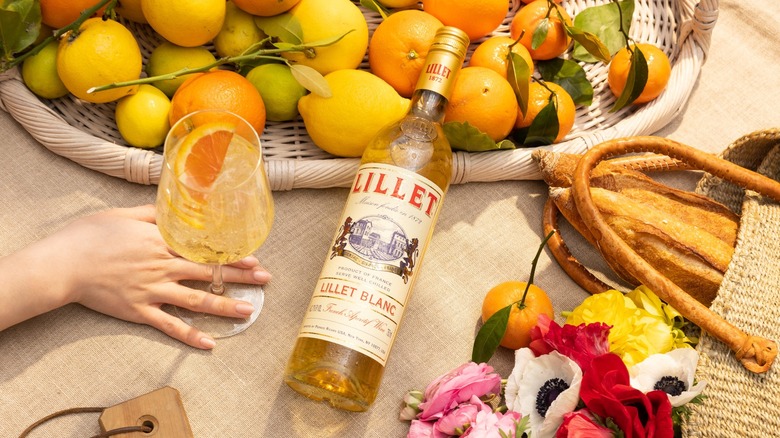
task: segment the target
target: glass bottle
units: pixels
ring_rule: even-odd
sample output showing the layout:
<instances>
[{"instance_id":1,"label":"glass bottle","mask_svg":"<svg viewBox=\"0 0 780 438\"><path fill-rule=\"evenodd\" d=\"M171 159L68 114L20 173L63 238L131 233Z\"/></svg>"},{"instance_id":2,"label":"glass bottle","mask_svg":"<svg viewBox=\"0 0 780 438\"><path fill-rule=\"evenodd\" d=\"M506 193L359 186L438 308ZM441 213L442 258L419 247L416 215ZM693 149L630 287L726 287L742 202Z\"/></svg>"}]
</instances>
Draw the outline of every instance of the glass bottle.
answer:
<instances>
[{"instance_id":1,"label":"glass bottle","mask_svg":"<svg viewBox=\"0 0 780 438\"><path fill-rule=\"evenodd\" d=\"M412 97L409 112L402 119L383 128L367 146L346 203L333 243L318 280L285 372L285 382L296 391L316 400L323 400L338 408L353 411L365 411L376 398L384 369L419 269L452 174L452 151L442 128L445 106L451 94L455 78L463 63L469 43L468 35L456 28L445 26L438 30Z\"/></svg>"}]
</instances>

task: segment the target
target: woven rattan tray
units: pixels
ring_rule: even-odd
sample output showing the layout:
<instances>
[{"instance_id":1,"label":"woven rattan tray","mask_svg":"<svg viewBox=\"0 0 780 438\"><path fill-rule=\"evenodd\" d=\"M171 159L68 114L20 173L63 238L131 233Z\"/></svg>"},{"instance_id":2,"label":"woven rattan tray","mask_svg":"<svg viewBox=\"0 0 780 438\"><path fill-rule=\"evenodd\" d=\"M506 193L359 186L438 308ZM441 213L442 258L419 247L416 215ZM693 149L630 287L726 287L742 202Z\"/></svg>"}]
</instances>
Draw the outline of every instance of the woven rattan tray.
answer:
<instances>
[{"instance_id":1,"label":"woven rattan tray","mask_svg":"<svg viewBox=\"0 0 780 438\"><path fill-rule=\"evenodd\" d=\"M607 66L601 63L584 64L585 72L595 89L592 106L578 108L574 127L563 142L546 147L561 152L582 153L593 145L612 138L652 134L670 122L683 108L697 79L709 47L710 36L717 17L718 0L636 0L630 35L637 41L657 44L671 57L672 69L669 85L659 98L641 107L628 107L610 115L608 111L615 99L607 86ZM0 107L9 112L43 146L88 168L135 183L156 184L159 179L162 157L159 152L125 146L113 120L114 104L88 104L70 96L50 101L39 99L23 85L17 68L0 74ZM262 135L267 170L273 189L344 187L350 185L359 160L333 157L312 143L300 119L292 122L268 123ZM476 153L454 152L453 183L540 179L539 170L531 158L532 148ZM162 40L148 26L127 23L136 36L145 58ZM564 0L562 4L572 16L587 7L605 3L609 0ZM509 23L521 4L520 0L511 0L508 15L495 34L508 35ZM371 32L381 21L381 16L363 8ZM367 70L367 60L359 67ZM472 42L472 49L482 40Z\"/></svg>"}]
</instances>

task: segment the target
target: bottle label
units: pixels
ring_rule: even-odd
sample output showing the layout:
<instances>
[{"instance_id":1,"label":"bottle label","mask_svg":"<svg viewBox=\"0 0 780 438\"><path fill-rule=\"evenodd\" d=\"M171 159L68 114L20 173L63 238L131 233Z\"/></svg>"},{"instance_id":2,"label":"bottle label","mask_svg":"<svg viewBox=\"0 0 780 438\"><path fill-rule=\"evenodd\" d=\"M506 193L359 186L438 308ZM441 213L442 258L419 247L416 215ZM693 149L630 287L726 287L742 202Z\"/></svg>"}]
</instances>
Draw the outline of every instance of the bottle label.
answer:
<instances>
[{"instance_id":1,"label":"bottle label","mask_svg":"<svg viewBox=\"0 0 780 438\"><path fill-rule=\"evenodd\" d=\"M346 204L338 230L316 286L310 305L304 318L299 336L315 338L339 344L364 354L385 365L410 295L410 291L430 236L443 199L443 191L430 180L415 173L392 165L368 163L359 168Z\"/></svg>"}]
</instances>

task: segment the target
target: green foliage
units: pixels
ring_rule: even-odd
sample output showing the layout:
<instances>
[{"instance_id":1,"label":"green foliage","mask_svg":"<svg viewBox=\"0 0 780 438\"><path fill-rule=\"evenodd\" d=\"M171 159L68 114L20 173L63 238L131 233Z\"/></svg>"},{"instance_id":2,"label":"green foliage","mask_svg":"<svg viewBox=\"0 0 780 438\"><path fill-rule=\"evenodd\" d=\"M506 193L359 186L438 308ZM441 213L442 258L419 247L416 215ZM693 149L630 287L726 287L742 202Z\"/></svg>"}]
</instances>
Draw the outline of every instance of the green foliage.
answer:
<instances>
[{"instance_id":1,"label":"green foliage","mask_svg":"<svg viewBox=\"0 0 780 438\"><path fill-rule=\"evenodd\" d=\"M360 4L367 9L371 10L375 12L379 13L382 19L386 19L390 15L391 11L387 8L375 0L360 0Z\"/></svg>"},{"instance_id":2,"label":"green foliage","mask_svg":"<svg viewBox=\"0 0 780 438\"><path fill-rule=\"evenodd\" d=\"M577 62L560 58L538 62L536 66L538 71L543 79L548 82L553 82L559 85L567 91L571 96L575 104L588 106L592 103L593 93L593 86L587 78L584 70Z\"/></svg>"},{"instance_id":3,"label":"green foliage","mask_svg":"<svg viewBox=\"0 0 780 438\"><path fill-rule=\"evenodd\" d=\"M511 46L510 46L507 78L515 94L518 104L520 112L524 115L526 114L529 100L529 86L531 74L530 67L523 57L511 51ZM518 43L516 41L513 45Z\"/></svg>"},{"instance_id":4,"label":"green foliage","mask_svg":"<svg viewBox=\"0 0 780 438\"><path fill-rule=\"evenodd\" d=\"M575 28L592 34L601 41L610 57L626 45L626 39L621 30L622 29L628 34L635 5L633 0L625 0L617 2L612 2L599 6L588 7L576 15L573 23ZM573 59L585 62L595 62L599 60L579 39L575 38L575 43L572 54Z\"/></svg>"},{"instance_id":5,"label":"green foliage","mask_svg":"<svg viewBox=\"0 0 780 438\"><path fill-rule=\"evenodd\" d=\"M513 133L513 139L526 146L539 146L552 144L558 135L559 129L559 121L552 94L550 100L535 117L530 126L518 130Z\"/></svg>"},{"instance_id":6,"label":"green foliage","mask_svg":"<svg viewBox=\"0 0 780 438\"><path fill-rule=\"evenodd\" d=\"M301 85L312 93L321 97L328 98L332 96L331 90L327 82L321 74L311 67L300 64L294 64L290 66L292 75L296 80Z\"/></svg>"},{"instance_id":7,"label":"green foliage","mask_svg":"<svg viewBox=\"0 0 780 438\"><path fill-rule=\"evenodd\" d=\"M15 54L27 49L37 38L40 30L41 22L41 14L39 1L34 0L5 0L0 8L0 72L4 71L11 67L10 63L13 59Z\"/></svg>"},{"instance_id":8,"label":"green foliage","mask_svg":"<svg viewBox=\"0 0 780 438\"><path fill-rule=\"evenodd\" d=\"M512 306L516 303L512 303L493 314L481 327L474 341L471 360L476 363L483 363L488 361L492 356L498 347L504 334L506 331Z\"/></svg>"},{"instance_id":9,"label":"green foliage","mask_svg":"<svg viewBox=\"0 0 780 438\"><path fill-rule=\"evenodd\" d=\"M453 149L471 152L478 152L494 150L511 149L517 148L510 140L503 140L497 143L489 136L467 122L448 122L443 125L444 132Z\"/></svg>"},{"instance_id":10,"label":"green foliage","mask_svg":"<svg viewBox=\"0 0 780 438\"><path fill-rule=\"evenodd\" d=\"M302 44L303 40L303 31L300 22L288 13L283 13L278 15L270 17L255 17L255 23L266 35L278 38L281 42L294 45Z\"/></svg>"}]
</instances>

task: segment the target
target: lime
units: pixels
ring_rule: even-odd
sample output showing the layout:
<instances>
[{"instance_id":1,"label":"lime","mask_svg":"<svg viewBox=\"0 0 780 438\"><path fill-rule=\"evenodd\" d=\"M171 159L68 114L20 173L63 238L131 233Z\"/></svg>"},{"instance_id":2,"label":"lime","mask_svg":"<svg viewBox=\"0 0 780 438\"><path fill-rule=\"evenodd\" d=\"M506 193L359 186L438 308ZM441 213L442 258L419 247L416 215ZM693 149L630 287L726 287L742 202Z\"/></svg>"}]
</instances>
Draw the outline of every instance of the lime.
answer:
<instances>
[{"instance_id":1,"label":"lime","mask_svg":"<svg viewBox=\"0 0 780 438\"><path fill-rule=\"evenodd\" d=\"M297 105L300 98L307 94L307 90L293 77L290 67L285 64L274 63L261 65L254 68L245 76L259 91L266 108L267 120L274 121L287 121L295 119L299 114Z\"/></svg>"},{"instance_id":2,"label":"lime","mask_svg":"<svg viewBox=\"0 0 780 438\"><path fill-rule=\"evenodd\" d=\"M163 144L170 127L168 115L171 106L171 102L163 92L151 85L143 84L139 88L137 93L120 99L115 110L115 119L119 132L129 145L142 148L152 148Z\"/></svg>"},{"instance_id":3,"label":"lime","mask_svg":"<svg viewBox=\"0 0 780 438\"><path fill-rule=\"evenodd\" d=\"M58 47L58 41L52 40L36 54L25 60L22 66L22 77L24 82L31 91L40 97L48 99L54 99L67 95L68 91L57 73L56 59Z\"/></svg>"},{"instance_id":4,"label":"lime","mask_svg":"<svg viewBox=\"0 0 780 438\"><path fill-rule=\"evenodd\" d=\"M186 68L199 68L214 63L216 60L213 54L203 46L195 47L182 47L166 41L154 49L150 55L147 65L146 70L148 76L155 76L167 74ZM182 75L172 79L158 81L152 84L163 91L168 97L172 97L175 92L178 88L190 75Z\"/></svg>"}]
</instances>

